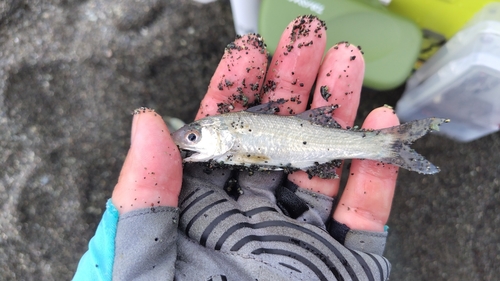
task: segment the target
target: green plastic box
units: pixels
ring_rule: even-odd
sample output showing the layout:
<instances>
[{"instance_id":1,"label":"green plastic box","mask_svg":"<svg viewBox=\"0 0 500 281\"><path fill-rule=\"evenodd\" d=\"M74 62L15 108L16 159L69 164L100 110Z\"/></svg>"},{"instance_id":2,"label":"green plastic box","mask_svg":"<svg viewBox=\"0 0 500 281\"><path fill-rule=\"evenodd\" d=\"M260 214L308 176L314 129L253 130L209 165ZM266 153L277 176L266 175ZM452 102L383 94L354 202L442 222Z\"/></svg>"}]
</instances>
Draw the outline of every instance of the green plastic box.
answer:
<instances>
[{"instance_id":1,"label":"green plastic box","mask_svg":"<svg viewBox=\"0 0 500 281\"><path fill-rule=\"evenodd\" d=\"M259 32L264 38L269 51L273 52L277 46L280 36L287 24L299 15L310 14L316 15L327 23L327 50L337 42L346 41L362 47L366 64L364 86L378 90L386 90L394 88L402 84L408 77L419 54L422 39L420 29L411 21L388 11L379 1L345 0L262 0L259 21Z\"/></svg>"}]
</instances>

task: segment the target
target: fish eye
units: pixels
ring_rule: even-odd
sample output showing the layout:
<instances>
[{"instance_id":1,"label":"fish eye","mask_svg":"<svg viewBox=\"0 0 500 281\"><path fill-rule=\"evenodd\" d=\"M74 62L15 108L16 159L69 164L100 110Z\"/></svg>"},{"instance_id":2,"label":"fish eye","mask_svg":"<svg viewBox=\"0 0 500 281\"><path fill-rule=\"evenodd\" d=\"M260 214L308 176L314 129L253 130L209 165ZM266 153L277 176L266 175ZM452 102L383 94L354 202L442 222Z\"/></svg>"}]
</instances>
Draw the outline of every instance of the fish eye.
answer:
<instances>
[{"instance_id":1,"label":"fish eye","mask_svg":"<svg viewBox=\"0 0 500 281\"><path fill-rule=\"evenodd\" d=\"M190 142L197 142L200 138L199 139L199 134L196 132L190 131L192 132L190 132L186 135L186 139Z\"/></svg>"},{"instance_id":2,"label":"fish eye","mask_svg":"<svg viewBox=\"0 0 500 281\"><path fill-rule=\"evenodd\" d=\"M196 134L192 133L191 132L188 136L188 140L193 141L195 141L197 137Z\"/></svg>"}]
</instances>

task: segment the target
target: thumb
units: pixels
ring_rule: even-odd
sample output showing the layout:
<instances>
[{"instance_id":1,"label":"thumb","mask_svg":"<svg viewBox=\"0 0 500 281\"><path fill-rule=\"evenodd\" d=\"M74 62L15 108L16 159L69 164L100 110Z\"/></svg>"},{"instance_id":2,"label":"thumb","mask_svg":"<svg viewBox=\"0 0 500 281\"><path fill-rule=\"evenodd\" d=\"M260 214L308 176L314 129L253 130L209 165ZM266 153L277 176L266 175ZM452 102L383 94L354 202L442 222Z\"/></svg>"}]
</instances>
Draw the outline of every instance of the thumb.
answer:
<instances>
[{"instance_id":1,"label":"thumb","mask_svg":"<svg viewBox=\"0 0 500 281\"><path fill-rule=\"evenodd\" d=\"M156 206L177 206L178 202L178 197L182 182L182 160L176 145L171 138L168 129L160 115L148 108L141 108L134 111L131 136L131 145L120 174L119 178L112 195L112 201L121 214L138 209Z\"/></svg>"}]
</instances>

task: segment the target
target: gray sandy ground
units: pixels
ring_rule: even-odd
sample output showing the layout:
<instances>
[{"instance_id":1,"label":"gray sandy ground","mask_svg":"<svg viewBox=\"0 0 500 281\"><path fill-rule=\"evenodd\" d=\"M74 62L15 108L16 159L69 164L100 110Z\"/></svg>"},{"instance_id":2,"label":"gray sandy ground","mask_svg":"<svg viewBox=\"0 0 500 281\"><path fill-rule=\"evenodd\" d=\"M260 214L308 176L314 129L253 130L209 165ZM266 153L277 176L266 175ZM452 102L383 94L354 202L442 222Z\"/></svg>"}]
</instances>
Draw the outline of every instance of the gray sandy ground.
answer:
<instances>
[{"instance_id":1,"label":"gray sandy ground","mask_svg":"<svg viewBox=\"0 0 500 281\"><path fill-rule=\"evenodd\" d=\"M225 46L235 37L228 0L203 5L191 1L133 0L0 0L0 280L69 280L99 221L106 199L110 196L129 144L129 130L132 110L140 106L151 106L164 115L176 116L187 121L192 119ZM461 144L433 135L417 142L413 147L443 169L439 175L425 176L401 170L390 223L390 236L386 252L393 265L392 280L494 280L500 273L500 178L500 134L494 134L467 144ZM394 104L402 92L398 90L385 93L377 93L365 90L358 122L373 108L385 104Z\"/></svg>"}]
</instances>

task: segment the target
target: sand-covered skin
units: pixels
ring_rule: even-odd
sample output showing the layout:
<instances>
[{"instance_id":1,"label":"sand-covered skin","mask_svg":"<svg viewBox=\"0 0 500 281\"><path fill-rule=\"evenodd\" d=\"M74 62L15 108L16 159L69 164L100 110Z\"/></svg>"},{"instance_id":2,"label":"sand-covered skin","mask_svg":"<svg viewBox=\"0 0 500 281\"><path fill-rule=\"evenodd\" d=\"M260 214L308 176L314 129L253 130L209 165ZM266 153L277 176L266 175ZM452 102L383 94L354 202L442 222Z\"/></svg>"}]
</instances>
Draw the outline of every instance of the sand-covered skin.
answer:
<instances>
[{"instance_id":1,"label":"sand-covered skin","mask_svg":"<svg viewBox=\"0 0 500 281\"><path fill-rule=\"evenodd\" d=\"M133 110L141 106L151 107L164 116L169 115L192 121L227 44L235 39L228 0L203 5L186 0L180 1L147 0L143 1L69 0L34 1L28 0L4 0L0 8L0 280L69 280L98 223L106 201L115 185L130 142L130 128ZM500 180L496 179L500 168L500 134L495 134L468 144L458 144L437 136L427 136L412 146L441 168L442 172L433 176L424 176L400 170L392 214L389 221L390 233L386 252L393 265L391 280L494 280L500 273L500 248ZM373 108L388 104L394 105L401 93L400 89L389 93L362 92L357 125Z\"/></svg>"}]
</instances>

